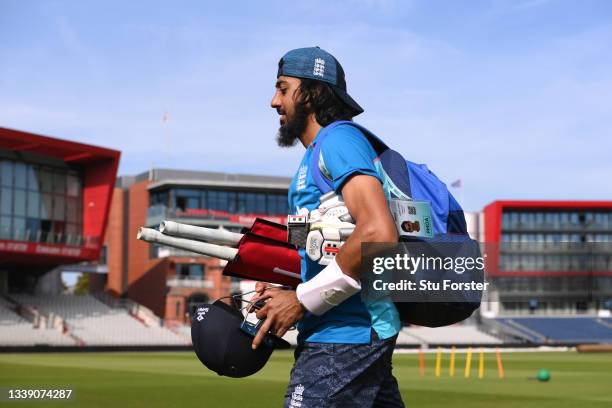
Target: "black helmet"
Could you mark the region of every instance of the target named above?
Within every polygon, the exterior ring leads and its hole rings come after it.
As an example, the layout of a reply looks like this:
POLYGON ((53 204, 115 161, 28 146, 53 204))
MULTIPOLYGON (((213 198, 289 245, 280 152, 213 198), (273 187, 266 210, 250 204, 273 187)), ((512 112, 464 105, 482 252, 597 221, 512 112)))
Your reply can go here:
POLYGON ((191 335, 194 350, 198 358, 206 367, 220 375, 238 378, 249 376, 263 368, 275 348, 290 348, 289 343, 282 339, 269 333, 265 335, 264 339, 257 349, 253 350, 251 345, 258 326, 254 326, 247 322, 241 312, 218 299, 212 304, 198 305, 192 320, 191 335))

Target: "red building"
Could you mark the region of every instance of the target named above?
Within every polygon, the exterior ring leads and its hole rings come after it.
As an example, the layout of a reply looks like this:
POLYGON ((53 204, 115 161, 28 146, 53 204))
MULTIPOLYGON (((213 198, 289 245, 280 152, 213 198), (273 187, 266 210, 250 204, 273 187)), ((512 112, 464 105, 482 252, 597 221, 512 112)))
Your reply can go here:
POLYGON ((484 236, 480 238, 487 246, 487 274, 494 285, 493 300, 499 307, 498 312, 503 314, 524 313, 550 314, 569 313, 590 313, 610 308, 612 299, 612 201, 495 201, 484 208, 484 236))
POLYGON ((223 264, 220 260, 188 252, 149 244, 135 239, 139 228, 143 226, 156 228, 162 220, 170 220, 195 225, 239 231, 242 227, 250 226, 257 216, 282 223, 286 223, 287 207, 287 194, 290 178, 257 175, 162 169, 152 169, 135 176, 122 176, 118 180, 113 197, 109 224, 105 242, 108 271, 107 290, 116 296, 127 297, 151 309, 159 316, 172 321, 185 321, 193 305, 241 291, 240 282, 222 275, 223 264))
POLYGON ((4 128, 0 128, 0 293, 17 292, 34 292, 40 289, 40 278, 57 266, 99 260, 120 156, 119 151, 4 128))

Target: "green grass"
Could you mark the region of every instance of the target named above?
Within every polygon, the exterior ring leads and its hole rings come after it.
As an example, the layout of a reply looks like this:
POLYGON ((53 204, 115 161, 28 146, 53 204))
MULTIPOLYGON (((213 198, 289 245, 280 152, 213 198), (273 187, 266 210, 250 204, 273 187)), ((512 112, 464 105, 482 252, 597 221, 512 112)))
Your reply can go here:
MULTIPOLYGON (((122 407, 200 407, 281 407, 293 358, 291 353, 277 351, 264 369, 254 376, 244 379, 233 379, 220 377, 204 368, 191 352, 98 353, 0 354, 0 387, 28 387, 32 388, 71 387, 76 390, 76 399, 70 402, 12 403, 3 406, 122 407)), ((581 354, 573 352, 549 353, 503 353, 503 360, 507 378, 498 380, 494 354, 485 354, 485 379, 477 379, 478 355, 474 355, 471 379, 463 378, 464 354, 458 354, 455 378, 448 378, 448 356, 444 355, 442 375, 439 379, 434 376, 435 353, 426 355, 426 376, 420 377, 418 371, 418 356, 413 354, 397 354, 394 358, 394 372, 399 382, 404 400, 408 407, 520 407, 556 407, 612 407, 612 354, 581 354), (549 369, 552 379, 547 383, 540 383, 528 377, 535 377, 539 368, 549 369)))

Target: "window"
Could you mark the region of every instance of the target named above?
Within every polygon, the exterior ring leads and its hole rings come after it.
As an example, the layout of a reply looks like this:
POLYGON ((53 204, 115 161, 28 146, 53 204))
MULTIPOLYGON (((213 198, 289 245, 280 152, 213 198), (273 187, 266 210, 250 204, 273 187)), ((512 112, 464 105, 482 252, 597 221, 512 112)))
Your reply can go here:
POLYGON ((65 196, 57 194, 52 198, 54 199, 53 210, 53 219, 59 221, 64 220, 66 217, 65 204, 65 196))
POLYGON ((159 205, 169 206, 168 205, 169 191, 156 191, 150 193, 150 206, 159 205))
POLYGON ((28 189, 31 191, 36 191, 36 192, 40 191, 40 187, 38 179, 38 168, 34 166, 28 166, 27 171, 27 176, 28 180, 27 183, 28 189))
POLYGON ((13 173, 14 169, 13 162, 9 161, 0 161, 0 185, 8 187, 13 187, 13 173))
POLYGON ((53 174, 51 170, 43 168, 38 168, 38 178, 40 189, 45 192, 53 192, 53 174))
POLYGON ((277 207, 279 210, 276 214, 283 215, 287 215, 289 212, 288 203, 288 199, 286 195, 277 195, 277 207))
POLYGON ((216 191, 208 191, 208 208, 212 210, 218 210, 219 208, 219 201, 218 192, 216 191))
POLYGON ((26 180, 27 169, 26 165, 23 163, 15 163, 14 172, 14 186, 18 188, 22 188, 25 189, 27 185, 27 178, 26 180))
POLYGON ((256 212, 256 195, 253 193, 247 193, 246 196, 246 213, 252 214, 252 213, 256 212))
POLYGON ((223 191, 219 191, 217 194, 217 208, 215 209, 222 211, 227 211, 228 209, 228 196, 227 192, 223 191))
POLYGON ((227 210, 228 212, 233 214, 237 212, 237 193, 235 192, 227 192, 227 199, 228 203, 227 210))
POLYGON ((80 180, 79 180, 77 175, 73 173, 69 173, 66 180, 67 184, 66 186, 67 188, 67 195, 71 197, 77 197, 80 195, 81 189, 80 180))
POLYGON ((545 213, 544 217, 544 221, 545 223, 548 227, 557 228, 559 227, 560 219, 563 215, 564 214, 554 213, 545 213))
POLYGON ((13 190, 10 188, 0 188, 0 214, 5 215, 12 215, 12 202, 13 190))
POLYGON ((40 218, 40 193, 37 191, 28 191, 27 196, 27 217, 33 217, 40 218))
POLYGON ((176 274, 179 279, 202 279, 204 275, 204 266, 200 264, 176 264, 176 274))
POLYGON ((13 214, 16 216, 25 216, 26 204, 26 190, 15 189, 13 193, 13 214))
POLYGON ((12 221, 11 217, 4 216, 0 216, 0 239, 11 239, 11 233, 12 229, 11 222, 12 221))
POLYGON ((502 218, 502 228, 506 228, 510 227, 511 220, 510 215, 510 214, 506 212, 507 213, 503 213, 502 218))
POLYGON ((265 194, 260 193, 255 195, 257 196, 255 197, 256 201, 255 213, 258 214, 265 214, 266 212, 266 198, 265 194))
POLYGON ((0 197, 1 233, 4 239, 29 240, 40 242, 46 242, 67 243, 65 231, 68 222, 75 236, 81 234, 82 224, 82 190, 81 186, 82 180, 79 172, 65 168, 56 168, 8 160, 1 160, 0 165, 0 197))
POLYGON ((100 256, 99 263, 103 265, 106 265, 108 261, 107 257, 108 255, 108 249, 106 245, 103 245, 100 252, 100 256))
POLYGON ((245 193, 238 193, 238 203, 237 205, 238 213, 243 214, 247 212, 247 194, 245 193))
POLYGON ((196 209, 200 208, 200 199, 201 195, 198 190, 188 189, 177 189, 174 193, 174 199, 175 203, 174 207, 181 210, 192 209, 196 209))

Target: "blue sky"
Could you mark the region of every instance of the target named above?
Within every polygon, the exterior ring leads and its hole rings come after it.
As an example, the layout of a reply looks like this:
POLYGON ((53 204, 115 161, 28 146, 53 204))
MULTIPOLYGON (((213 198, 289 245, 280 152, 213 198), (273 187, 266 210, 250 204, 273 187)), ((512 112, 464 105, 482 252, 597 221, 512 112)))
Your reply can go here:
POLYGON ((292 176, 303 152, 302 146, 288 150, 277 147, 274 140, 278 124, 277 113, 269 107, 279 57, 289 49, 317 44, 337 56, 346 71, 349 92, 367 111, 356 119, 413 161, 427 163, 445 182, 462 178, 463 188, 455 193, 467 210, 478 210, 494 199, 612 199, 612 1, 515 0, 475 1, 417 1, 365 0, 289 2, 273 1, 229 2, 195 1, 100 1, 96 2, 0 0, 0 126, 115 148, 123 152, 119 174, 141 173, 152 166, 292 176))

